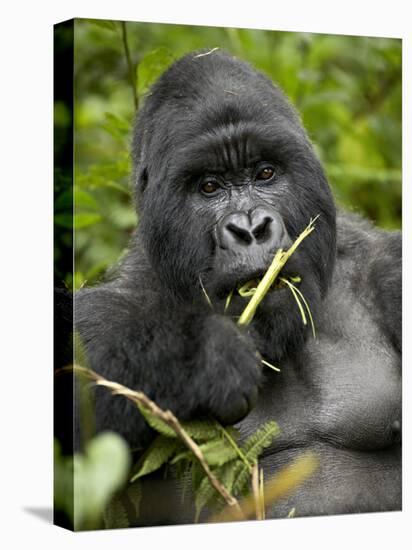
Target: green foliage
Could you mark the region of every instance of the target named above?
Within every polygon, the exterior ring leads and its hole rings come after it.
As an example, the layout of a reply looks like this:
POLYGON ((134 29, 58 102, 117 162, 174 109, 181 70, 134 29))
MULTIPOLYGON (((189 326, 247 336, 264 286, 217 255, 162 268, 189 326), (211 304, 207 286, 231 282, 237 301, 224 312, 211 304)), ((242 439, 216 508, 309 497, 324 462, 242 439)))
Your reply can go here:
POLYGON ((137 90, 139 95, 141 96, 147 93, 151 87, 158 78, 168 67, 175 59, 171 52, 165 48, 158 48, 158 49, 151 51, 142 58, 137 67, 137 90))
MULTIPOLYGON (((220 508, 224 505, 224 501, 216 491, 206 476, 203 476, 195 493, 195 516, 194 521, 197 522, 202 511, 206 506, 220 508)), ((214 473, 220 481, 231 494, 233 491, 233 483, 239 463, 235 461, 231 461, 221 465, 221 467, 214 469, 214 473)))
MULTIPOLYGON (((279 432, 277 424, 272 421, 268 422, 246 439, 242 445, 239 441, 240 437, 238 431, 230 427, 224 428, 216 422, 208 421, 198 422, 182 422, 181 425, 198 445, 205 461, 213 473, 229 492, 236 496, 244 495, 248 491, 252 465, 256 462, 262 451, 269 446, 279 432)), ((164 429, 164 423, 157 418, 153 422, 153 415, 144 411, 145 417, 149 424, 160 433, 135 466, 131 481, 152 473, 165 465, 169 465, 178 477, 185 477, 189 468, 192 473, 192 489, 195 496, 195 522, 199 519, 200 514, 205 506, 220 508, 224 503, 223 499, 212 485, 195 455, 183 443, 174 433, 173 437, 168 431, 164 429)))
POLYGON ((65 512, 71 521, 75 530, 90 529, 99 527, 103 512, 116 491, 123 485, 126 479, 130 462, 129 450, 121 437, 114 433, 107 432, 98 435, 90 441, 86 447, 84 454, 75 453, 73 457, 62 457, 58 444, 55 445, 55 504, 57 508, 65 512))
POLYGON ((136 467, 136 473, 131 477, 131 481, 134 481, 143 476, 155 471, 165 464, 178 449, 182 449, 183 445, 181 442, 176 439, 172 439, 163 435, 159 435, 143 455, 136 467))
MULTIPOLYGON (((258 458, 265 448, 269 447, 274 438, 279 434, 279 429, 277 424, 270 420, 250 436, 245 442, 242 449, 248 463, 253 464, 258 458)), ((235 480, 233 487, 233 492, 237 495, 244 493, 246 489, 250 473, 244 462, 240 462, 236 465, 235 480)))
POLYGON ((106 508, 103 514, 103 519, 104 525, 106 529, 125 528, 130 527, 127 510, 119 496, 115 496, 110 503, 106 508))
POLYGON ((151 428, 152 428, 157 432, 167 437, 176 439, 177 435, 173 429, 169 425, 159 418, 146 408, 142 406, 138 405, 139 410, 151 428))
POLYGON ((184 428, 187 433, 193 438, 198 441, 203 441, 212 439, 216 438, 220 435, 220 431, 219 426, 216 422, 212 421, 202 420, 204 421, 198 421, 188 421, 183 423, 184 428))
POLYGON ((135 482, 129 484, 125 490, 120 494, 116 494, 111 500, 104 511, 103 516, 103 521, 105 529, 126 528, 132 526, 139 515, 142 495, 141 487, 139 482, 135 482))
POLYGON ((236 450, 232 446, 228 444, 227 440, 223 439, 219 439, 217 440, 212 440, 199 446, 201 450, 207 463, 211 466, 221 466, 231 460, 234 459, 238 456, 236 450))
MULTIPOLYGON (((181 423, 188 435, 196 440, 203 441, 218 437, 221 433, 217 424, 212 421, 198 421, 189 421, 181 423)), ((146 408, 142 406, 138 406, 141 413, 145 418, 148 423, 154 430, 163 435, 170 438, 176 438, 177 436, 176 432, 166 423, 156 416, 146 408)))

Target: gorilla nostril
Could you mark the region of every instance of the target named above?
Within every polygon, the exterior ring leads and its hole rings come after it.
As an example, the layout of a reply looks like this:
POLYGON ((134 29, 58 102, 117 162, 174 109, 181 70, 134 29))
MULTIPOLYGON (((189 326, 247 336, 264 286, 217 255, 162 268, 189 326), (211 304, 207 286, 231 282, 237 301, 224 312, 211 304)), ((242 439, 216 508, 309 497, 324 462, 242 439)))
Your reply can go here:
POLYGON ((261 242, 267 240, 270 236, 271 232, 271 228, 270 227, 273 220, 271 217, 267 216, 252 230, 252 233, 256 240, 256 241, 261 242))
POLYGON ((250 244, 253 240, 252 236, 248 230, 237 225, 233 223, 228 223, 230 224, 227 224, 225 229, 231 233, 236 237, 236 240, 242 243, 250 244))
POLYGON ((249 254, 252 248, 256 248, 255 254, 262 250, 271 250, 283 246, 285 229, 281 216, 273 209, 266 206, 259 206, 250 211, 238 211, 232 212, 220 219, 217 223, 215 233, 216 244, 222 249, 231 250, 239 254, 249 254))

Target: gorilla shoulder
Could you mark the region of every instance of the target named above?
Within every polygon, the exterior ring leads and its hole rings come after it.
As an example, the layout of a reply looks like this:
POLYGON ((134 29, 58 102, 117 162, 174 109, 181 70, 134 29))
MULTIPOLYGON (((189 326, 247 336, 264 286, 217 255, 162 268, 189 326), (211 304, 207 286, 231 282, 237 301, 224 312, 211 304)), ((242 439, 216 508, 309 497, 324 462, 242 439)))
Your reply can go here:
POLYGON ((352 286, 361 300, 368 304, 368 308, 372 317, 376 319, 385 334, 398 351, 402 352, 402 235, 400 231, 389 232, 374 227, 372 223, 356 214, 339 210, 337 217, 337 261, 339 265, 343 259, 351 259, 351 273, 347 274, 352 282, 352 286))

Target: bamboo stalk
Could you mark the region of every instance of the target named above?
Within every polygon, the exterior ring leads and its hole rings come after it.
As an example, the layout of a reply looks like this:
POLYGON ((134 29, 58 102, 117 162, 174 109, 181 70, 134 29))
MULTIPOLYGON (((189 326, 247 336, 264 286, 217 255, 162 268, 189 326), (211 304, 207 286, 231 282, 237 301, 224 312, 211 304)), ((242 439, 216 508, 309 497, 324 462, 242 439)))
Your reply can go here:
POLYGON ((315 221, 318 219, 319 215, 312 220, 310 222, 287 251, 280 249, 276 252, 275 256, 272 262, 256 289, 243 312, 238 320, 238 325, 248 325, 252 320, 258 306, 267 293, 282 269, 290 257, 296 250, 303 240, 312 233, 315 228, 315 221))

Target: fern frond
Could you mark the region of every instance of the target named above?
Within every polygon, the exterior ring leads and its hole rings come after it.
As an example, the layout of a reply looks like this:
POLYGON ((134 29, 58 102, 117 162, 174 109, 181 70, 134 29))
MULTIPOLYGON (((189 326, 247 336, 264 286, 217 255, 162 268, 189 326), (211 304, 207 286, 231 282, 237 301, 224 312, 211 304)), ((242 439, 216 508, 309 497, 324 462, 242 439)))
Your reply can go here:
MULTIPOLYGON (((203 477, 196 491, 195 504, 195 523, 198 522, 201 512, 206 506, 213 506, 217 508, 220 508, 226 504, 221 497, 211 485, 207 477, 203 477)), ((235 478, 236 472, 236 464, 238 460, 234 461, 231 461, 218 468, 214 469, 214 474, 231 494, 235 478)))
MULTIPOLYGON (((249 437, 241 447, 248 463, 253 464, 257 459, 263 450, 269 446, 280 431, 278 425, 273 421, 269 421, 249 437)), ((246 467, 244 463, 240 463, 236 468, 235 482, 233 488, 233 495, 239 495, 243 493, 247 487, 250 477, 250 469, 246 467)))
POLYGON ((246 440, 242 446, 242 449, 249 463, 254 463, 261 452, 271 444, 274 438, 278 435, 280 431, 277 423, 273 421, 269 421, 256 431, 246 440))
POLYGON ((163 435, 158 435, 139 461, 137 465, 137 470, 131 478, 131 482, 132 482, 143 476, 155 471, 168 461, 171 457, 182 445, 177 439, 172 439, 163 435))
POLYGON ((157 432, 167 437, 172 438, 177 438, 176 432, 165 422, 156 416, 150 411, 145 407, 141 405, 137 405, 140 412, 145 419, 149 426, 153 428, 157 432))
POLYGON ((207 420, 203 420, 199 421, 196 420, 192 421, 181 422, 182 426, 185 430, 193 439, 201 441, 214 439, 219 436, 220 433, 219 426, 216 422, 207 420))
POLYGON ((142 497, 142 490, 140 480, 129 484, 126 490, 126 495, 130 503, 131 507, 133 511, 134 517, 133 519, 138 518, 140 511, 140 505, 142 497))
POLYGON ((118 496, 114 497, 106 508, 103 514, 103 519, 105 529, 125 528, 129 527, 129 521, 126 508, 118 496))
POLYGON ((237 457, 236 449, 233 448, 227 440, 221 439, 216 439, 208 442, 200 446, 200 448, 207 463, 211 466, 220 466, 237 457))

